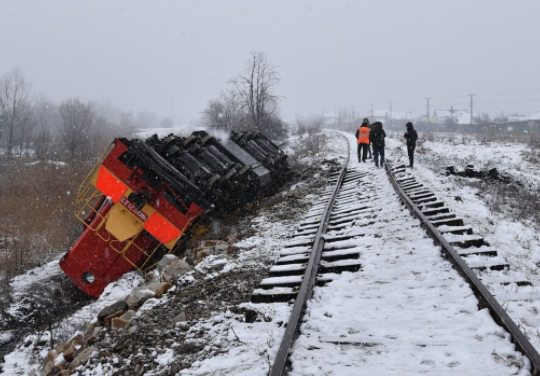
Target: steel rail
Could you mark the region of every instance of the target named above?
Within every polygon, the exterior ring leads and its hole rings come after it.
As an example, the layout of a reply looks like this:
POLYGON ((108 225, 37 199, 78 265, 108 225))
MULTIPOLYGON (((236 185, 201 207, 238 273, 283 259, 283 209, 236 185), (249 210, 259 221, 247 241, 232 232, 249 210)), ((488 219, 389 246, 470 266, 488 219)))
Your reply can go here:
POLYGON ((345 176, 350 157, 350 145, 349 140, 345 137, 347 144, 347 155, 333 192, 323 214, 315 237, 307 267, 302 280, 284 335, 272 367, 268 376, 280 376, 287 375, 290 370, 287 360, 293 344, 297 336, 297 332, 304 313, 307 301, 312 297, 313 288, 315 284, 324 243, 323 235, 326 231, 330 218, 331 212, 345 176))
POLYGON ((440 245, 448 259, 463 278, 468 282, 479 301, 480 308, 488 308, 493 319, 509 333, 512 341, 515 345, 530 361, 531 371, 531 376, 540 376, 540 355, 534 347, 487 288, 465 262, 452 246, 407 195, 399 185, 396 180, 391 170, 391 165, 385 163, 386 170, 392 184, 400 197, 412 213, 415 216, 421 221, 421 225, 436 244, 440 245))

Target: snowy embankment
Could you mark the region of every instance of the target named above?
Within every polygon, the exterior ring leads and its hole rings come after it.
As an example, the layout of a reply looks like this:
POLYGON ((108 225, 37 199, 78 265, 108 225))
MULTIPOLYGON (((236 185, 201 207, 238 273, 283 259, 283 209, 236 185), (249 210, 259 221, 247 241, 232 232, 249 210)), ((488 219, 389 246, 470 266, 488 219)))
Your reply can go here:
MULTIPOLYGON (((491 246, 498 250, 501 257, 512 266, 513 272, 524 275, 533 285, 520 287, 511 286, 490 291, 497 296, 520 301, 510 301, 503 306, 537 349, 540 352, 540 304, 538 286, 540 286, 540 224, 524 216, 520 218, 514 213, 509 216, 511 208, 502 207, 502 210, 493 210, 493 201, 498 199, 482 188, 479 179, 470 179, 444 174, 445 166, 452 165, 461 168, 470 163, 479 168, 496 168, 501 172, 512 176, 517 180, 530 187, 540 187, 539 166, 530 161, 528 156, 534 153, 528 145, 516 143, 482 143, 474 140, 456 144, 445 139, 437 141, 424 141, 424 151, 417 155, 417 162, 412 172, 415 177, 430 188, 457 216, 463 218, 466 225, 471 225, 475 233, 484 236, 491 246)), ((389 140, 388 154, 393 154, 396 160, 405 162, 406 151, 401 140, 389 140)))
MULTIPOLYGON (((104 328, 95 345, 101 351, 92 355, 88 365, 75 368, 74 375, 113 375, 119 370, 127 374, 136 374, 142 366, 146 375, 181 371, 186 374, 199 374, 208 367, 222 370, 225 365, 214 359, 227 350, 239 355, 224 369, 244 369, 250 364, 257 369, 268 368, 268 358, 277 344, 289 308, 278 309, 271 307, 259 313, 264 336, 249 329, 257 324, 244 322, 244 312, 250 311, 249 295, 258 281, 263 277, 271 262, 296 225, 298 217, 316 201, 326 182, 326 175, 340 163, 344 142, 338 134, 329 134, 326 148, 315 156, 302 155, 295 163, 307 162, 309 167, 304 173, 306 181, 267 199, 279 202, 271 206, 262 206, 257 215, 239 223, 237 227, 248 234, 234 244, 235 253, 209 254, 186 275, 161 299, 149 299, 139 310, 126 330, 104 328), (193 286, 201 292, 186 296, 185 291, 193 290, 193 286), (125 347, 126 335, 134 338, 129 347, 125 347)), ((85 306, 60 322, 50 322, 54 329, 63 331, 68 337, 83 329, 88 322, 96 322, 96 315, 103 308, 128 295, 132 289, 145 281, 138 273, 130 273, 108 287, 102 297, 85 306)), ((19 342, 16 349, 6 356, 2 376, 23 375, 39 368, 49 349, 49 332, 29 334, 19 342)), ((14 279, 11 284, 16 290, 15 297, 27 290, 35 283, 46 283, 62 274, 56 260, 14 279)), ((287 148, 297 149, 298 137, 292 137, 287 148)), ((15 302, 12 312, 18 312, 15 302)))
MULTIPOLYGON (((46 356, 48 351, 48 345, 51 341, 51 329, 55 336, 59 335, 70 337, 76 334, 78 330, 84 330, 86 324, 94 320, 97 314, 105 307, 124 297, 134 288, 143 282, 143 278, 134 271, 125 275, 119 280, 109 285, 100 298, 81 308, 68 317, 58 322, 52 321, 49 328, 26 336, 21 340, 15 350, 5 356, 5 364, 0 364, 2 372, 1 376, 27 375, 33 369, 38 369, 41 360, 46 356)), ((13 295, 15 302, 7 311, 12 315, 19 318, 28 307, 23 307, 16 301, 31 289, 34 284, 49 283, 51 278, 62 274, 57 259, 13 279, 11 285, 14 290, 13 295)), ((58 304, 51 300, 50 304, 58 304)))
POLYGON ((437 159, 440 166, 443 161, 446 166, 455 165, 462 167, 468 164, 483 168, 495 168, 511 175, 518 181, 524 184, 532 184, 536 186, 540 186, 540 176, 538 173, 538 162, 534 159, 535 151, 531 149, 531 146, 524 143, 496 142, 482 142, 475 139, 455 137, 457 138, 454 140, 443 139, 431 141, 425 140, 422 145, 423 151, 419 156, 419 160, 427 161, 430 159, 437 159))

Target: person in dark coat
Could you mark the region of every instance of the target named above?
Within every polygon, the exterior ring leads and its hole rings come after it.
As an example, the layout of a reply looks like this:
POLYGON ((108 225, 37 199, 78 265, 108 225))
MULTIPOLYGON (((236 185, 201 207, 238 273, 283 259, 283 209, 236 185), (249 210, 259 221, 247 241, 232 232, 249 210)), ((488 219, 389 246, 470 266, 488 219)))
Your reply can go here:
MULTIPOLYGON (((372 146, 373 145, 369 144, 367 149, 368 149, 367 159, 372 159, 372 146)), ((367 121, 367 125, 370 130, 371 130, 373 125, 371 124, 367 118, 363 119, 366 121, 367 121)))
POLYGON ((376 167, 383 167, 384 163, 385 153, 384 148, 385 150, 385 140, 386 134, 384 130, 381 122, 375 122, 372 126, 369 136, 370 143, 373 149, 373 156, 376 167), (379 163, 379 155, 380 157, 380 166, 379 163))
POLYGON ((357 144, 358 162, 366 162, 367 153, 369 148, 369 136, 370 130, 369 125, 369 121, 366 117, 362 124, 358 130, 357 130, 355 135, 357 140, 357 144))
POLYGON ((406 125, 406 129, 407 129, 404 135, 405 139, 406 139, 406 143, 410 165, 407 167, 413 168, 414 162, 414 153, 416 146, 416 144, 418 137, 417 131, 413 128, 413 124, 409 121, 406 125))

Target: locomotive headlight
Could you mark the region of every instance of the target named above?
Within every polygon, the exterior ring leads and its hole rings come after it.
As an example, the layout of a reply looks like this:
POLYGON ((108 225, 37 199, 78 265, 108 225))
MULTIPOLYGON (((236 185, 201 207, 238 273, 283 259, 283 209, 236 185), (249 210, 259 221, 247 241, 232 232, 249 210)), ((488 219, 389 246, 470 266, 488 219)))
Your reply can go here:
POLYGON ((95 279, 94 275, 90 272, 89 271, 85 271, 82 275, 82 279, 85 283, 89 284, 93 283, 95 279))

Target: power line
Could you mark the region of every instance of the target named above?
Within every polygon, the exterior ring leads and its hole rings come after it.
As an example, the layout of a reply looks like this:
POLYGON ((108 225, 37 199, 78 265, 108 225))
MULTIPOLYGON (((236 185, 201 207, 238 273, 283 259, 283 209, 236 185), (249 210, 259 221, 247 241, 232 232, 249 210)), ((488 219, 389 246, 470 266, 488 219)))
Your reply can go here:
POLYGON ((532 89, 528 89, 512 91, 498 93, 484 94, 479 94, 477 95, 486 96, 496 96, 512 94, 528 92, 535 91, 540 91, 540 88, 536 88, 532 89))
MULTIPOLYGON (((540 91, 540 87, 538 88, 533 88, 503 92, 493 93, 475 94, 481 96, 498 96, 514 94, 529 92, 540 91)), ((462 95, 438 96, 433 96, 429 99, 438 100, 454 99, 465 98, 469 96, 469 95, 460 94, 462 95)), ((414 103, 418 101, 416 100, 408 98, 407 99, 394 101, 396 103, 404 104, 409 103, 414 103)), ((502 102, 499 104, 514 103, 520 103, 525 101, 517 101, 513 102, 502 102)))

